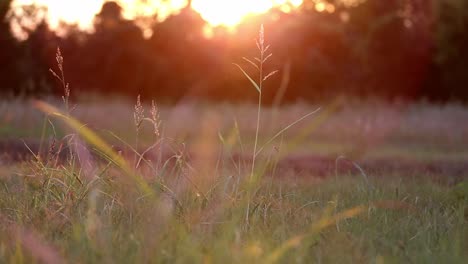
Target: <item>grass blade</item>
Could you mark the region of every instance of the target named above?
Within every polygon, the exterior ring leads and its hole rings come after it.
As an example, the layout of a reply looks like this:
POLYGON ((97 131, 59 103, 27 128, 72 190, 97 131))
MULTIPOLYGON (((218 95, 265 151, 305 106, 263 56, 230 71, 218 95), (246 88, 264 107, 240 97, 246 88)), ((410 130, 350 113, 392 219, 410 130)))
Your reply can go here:
POLYGON ((247 58, 245 57, 242 58, 249 63, 258 70, 260 70, 260 69, 257 64, 256 64, 247 58))
POLYGON ((325 217, 313 225, 308 233, 302 235, 298 235, 291 238, 286 241, 281 245, 274 250, 266 257, 265 263, 275 263, 279 261, 284 254, 293 248, 299 247, 303 242, 303 240, 307 238, 317 234, 329 226, 346 219, 353 218, 361 214, 367 210, 369 206, 359 206, 352 208, 336 214, 330 217, 325 217))
POLYGON ((260 94, 261 92, 261 90, 258 84, 244 71, 240 65, 234 63, 234 65, 236 65, 240 70, 248 79, 257 90, 260 94))
POLYGON ((320 107, 315 110, 303 116, 290 124, 282 129, 271 138, 255 153, 255 157, 257 157, 263 150, 266 146, 272 142, 286 131, 298 123, 310 116, 316 113, 322 109, 320 107))

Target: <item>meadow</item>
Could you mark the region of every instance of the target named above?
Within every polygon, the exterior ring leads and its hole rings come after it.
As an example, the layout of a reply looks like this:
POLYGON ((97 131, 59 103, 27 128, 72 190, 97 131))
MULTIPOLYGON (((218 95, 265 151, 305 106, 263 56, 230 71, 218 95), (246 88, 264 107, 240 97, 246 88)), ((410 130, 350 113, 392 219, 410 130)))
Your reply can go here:
MULTIPOLYGON (((154 133, 154 123, 144 122, 137 131, 134 116, 134 103, 120 99, 98 100, 76 104, 70 114, 101 138, 115 151, 110 153, 80 130, 72 130, 67 122, 39 111, 32 101, 0 102, 2 150, 0 176, 0 260, 12 263, 90 263, 103 262, 120 263, 139 262, 162 263, 217 263, 221 262, 300 263, 320 262, 327 263, 463 263, 467 256, 467 195, 466 191, 467 157, 468 109, 461 105, 393 104, 372 101, 332 102, 321 106, 321 110, 296 125, 266 146, 258 161, 254 179, 250 177, 251 158, 250 151, 254 142, 256 105, 219 103, 183 102, 175 106, 158 106, 158 134, 154 133)), ((268 141, 276 132, 302 115, 316 109, 315 105, 298 103, 277 108, 265 107, 261 115, 259 146, 268 141)), ((151 105, 143 103, 144 114, 151 118, 151 105)), ((61 107, 62 101, 50 99, 48 103, 61 107)))
POLYGON ((270 75, 262 75, 262 67, 267 58, 262 29, 257 45, 260 51, 259 80, 255 81, 239 66, 259 94, 259 104, 204 103, 199 101, 183 100, 174 105, 159 105, 138 96, 135 102, 111 97, 71 101, 69 87, 63 78, 63 58, 57 53, 60 73, 51 72, 63 83, 64 99, 0 101, 0 262, 11 263, 344 263, 464 263, 468 255, 467 203, 468 109, 459 104, 435 105, 427 103, 388 102, 342 98, 319 105, 302 103, 280 106, 262 106, 262 84, 270 75))

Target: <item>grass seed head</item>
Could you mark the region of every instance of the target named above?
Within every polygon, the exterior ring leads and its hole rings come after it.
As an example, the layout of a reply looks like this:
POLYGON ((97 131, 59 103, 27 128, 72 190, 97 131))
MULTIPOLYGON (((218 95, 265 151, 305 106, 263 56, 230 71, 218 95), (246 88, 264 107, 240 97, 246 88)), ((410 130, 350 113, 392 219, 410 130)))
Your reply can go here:
POLYGON ((137 97, 137 101, 135 106, 134 115, 134 119, 137 132, 138 130, 139 132, 143 119, 144 121, 144 109, 141 103, 140 96, 139 94, 137 97))
POLYGON ((63 72, 63 64, 64 60, 62 55, 61 52, 60 48, 58 46, 56 54, 56 58, 57 64, 61 72, 62 70, 63 72))
POLYGON ((151 116, 151 118, 154 128, 154 133, 158 138, 160 135, 160 127, 161 123, 160 118, 159 111, 156 104, 153 99, 150 112, 151 116))
POLYGON ((264 49, 263 50, 264 45, 264 28, 263 23, 260 28, 259 35, 259 42, 262 52, 264 49))
POLYGON ((70 91, 69 84, 65 81, 64 68, 64 59, 62 55, 61 51, 59 47, 57 47, 56 56, 57 65, 59 69, 60 73, 60 75, 55 72, 54 70, 50 69, 49 70, 54 77, 60 81, 62 85, 64 90, 64 94, 62 98, 66 106, 68 112, 68 104, 70 95, 70 91))

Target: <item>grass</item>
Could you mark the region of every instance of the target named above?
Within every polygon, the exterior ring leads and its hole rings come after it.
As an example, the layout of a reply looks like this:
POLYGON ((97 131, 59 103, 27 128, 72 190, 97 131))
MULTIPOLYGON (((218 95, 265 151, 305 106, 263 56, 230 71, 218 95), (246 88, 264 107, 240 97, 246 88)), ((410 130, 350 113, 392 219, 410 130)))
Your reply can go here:
MULTIPOLYGON (((372 179, 375 188, 371 189, 358 177, 342 177, 337 181, 332 178, 316 183, 307 179, 266 179, 260 183, 251 202, 250 223, 247 229, 242 215, 246 211, 245 194, 241 189, 235 197, 235 186, 231 186, 232 178, 218 179, 218 187, 213 190, 207 202, 191 191, 186 191, 178 195, 182 205, 183 213, 177 211, 169 200, 163 196, 156 200, 148 199, 120 184, 115 171, 109 171, 96 180, 86 184, 79 183, 68 168, 51 172, 55 175, 47 181, 39 177, 13 177, 1 181, 2 232, 0 236, 0 259, 16 262, 15 257, 20 253, 25 261, 37 259, 38 255, 23 248, 27 239, 18 234, 10 234, 11 225, 18 225, 22 232, 39 232, 38 238, 47 241, 46 250, 55 252, 70 262, 92 263, 105 261, 118 263, 139 262, 168 263, 183 262, 265 262, 288 241, 304 234, 308 235, 277 258, 275 262, 292 263, 313 262, 405 262, 426 263, 431 262, 462 263, 467 256, 466 200, 460 199, 448 188, 424 180, 412 179, 372 179), (354 218, 336 220, 328 227, 312 232, 314 225, 324 219, 358 206, 365 206, 365 210, 354 218), (97 193, 89 194, 94 187, 97 193)), ((26 172, 30 169, 30 165, 23 165, 26 172)), ((154 191, 159 189, 152 183, 154 191)))
MULTIPOLYGON (((179 105, 172 110, 152 104, 149 108, 138 99, 132 115, 132 107, 127 104, 102 103, 72 106, 69 101, 70 89, 64 78, 63 57, 57 52, 58 73, 52 72, 64 87, 63 111, 53 102, 0 102, 0 118, 7 126, 0 130, 6 137, 15 138, 16 131, 27 131, 29 139, 39 141, 41 148, 32 149, 30 158, 12 162, 0 160, 0 262, 16 263, 295 263, 464 263, 468 255, 468 248, 466 171, 444 170, 404 170, 389 166, 364 168, 365 175, 355 168, 335 170, 335 159, 343 154, 359 162, 386 157, 386 165, 400 163, 401 157, 428 162, 434 166, 447 159, 464 164, 466 126, 459 121, 468 116, 468 111, 460 106, 439 107, 424 105, 409 106, 402 110, 392 106, 364 104, 326 105, 321 112, 301 123, 297 122, 316 110, 317 106, 297 105, 276 109, 257 106, 201 105, 179 105), (324 177, 316 177, 316 171, 307 168, 318 161, 309 156, 312 147, 315 154, 332 159, 319 161, 320 165, 329 166, 324 177), (429 149, 434 153, 428 157, 416 155, 429 149)), ((260 64, 255 64, 261 74, 257 82, 248 77, 261 96, 266 48, 262 29, 259 38, 260 64)), ((346 159, 339 159, 340 168, 346 165, 346 159)), ((242 74, 249 75, 241 66, 242 74)))

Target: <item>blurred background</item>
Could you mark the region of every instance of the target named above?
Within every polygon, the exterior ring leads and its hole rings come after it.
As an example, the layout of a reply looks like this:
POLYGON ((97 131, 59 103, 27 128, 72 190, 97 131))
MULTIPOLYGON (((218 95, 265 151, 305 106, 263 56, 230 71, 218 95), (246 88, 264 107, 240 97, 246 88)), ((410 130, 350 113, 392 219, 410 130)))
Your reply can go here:
POLYGON ((242 60, 243 56, 253 58, 258 52, 255 43, 260 25, 265 24, 266 41, 271 44, 272 57, 267 64, 267 72, 276 69, 281 71, 267 82, 263 96, 266 103, 285 103, 299 100, 314 102, 345 96, 362 98, 377 97, 387 100, 427 100, 439 102, 468 100, 468 0, 299 0, 225 1, 183 0, 171 1, 129 0, 123 1, 0 0, 0 96, 5 97, 37 97, 63 94, 62 88, 50 73, 49 68, 56 69, 55 53, 59 46, 65 59, 64 70, 74 96, 106 95, 129 96, 133 99, 139 94, 145 99, 154 99, 175 102, 183 98, 196 98, 221 101, 250 101, 256 99, 256 92, 232 63, 241 63, 249 73, 255 74, 255 70, 242 60))

